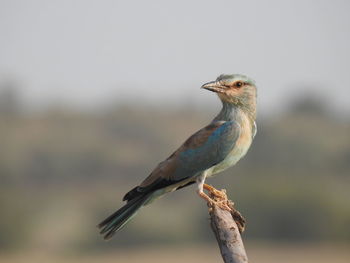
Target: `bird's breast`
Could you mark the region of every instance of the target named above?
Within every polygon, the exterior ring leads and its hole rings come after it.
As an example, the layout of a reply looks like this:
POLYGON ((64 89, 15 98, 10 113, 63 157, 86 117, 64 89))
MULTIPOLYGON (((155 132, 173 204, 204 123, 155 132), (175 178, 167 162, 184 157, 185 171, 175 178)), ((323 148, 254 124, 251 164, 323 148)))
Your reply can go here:
POLYGON ((236 164, 247 152, 252 142, 253 136, 252 130, 252 126, 248 118, 246 117, 245 117, 240 121, 241 131, 239 138, 238 138, 234 147, 231 151, 226 157, 223 161, 214 166, 209 169, 208 174, 210 176, 214 175, 220 172, 225 170, 230 167, 236 164))

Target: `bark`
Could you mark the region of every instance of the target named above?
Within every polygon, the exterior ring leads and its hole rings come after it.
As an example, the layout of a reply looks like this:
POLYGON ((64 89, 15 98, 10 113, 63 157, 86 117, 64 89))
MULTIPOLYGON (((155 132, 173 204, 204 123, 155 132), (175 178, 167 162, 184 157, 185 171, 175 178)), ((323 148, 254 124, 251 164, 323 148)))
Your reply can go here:
MULTIPOLYGON (((234 209, 232 201, 228 200, 223 200, 221 197, 219 203, 215 203, 209 206, 209 212, 211 219, 211 227, 216 237, 221 253, 223 259, 225 263, 247 263, 248 259, 240 233, 244 231, 245 219, 241 216, 239 212, 234 209), (223 207, 217 204, 223 204, 223 202, 229 207, 230 207, 232 211, 229 211, 223 207)), ((212 196, 215 201, 219 201, 217 197, 212 196)))

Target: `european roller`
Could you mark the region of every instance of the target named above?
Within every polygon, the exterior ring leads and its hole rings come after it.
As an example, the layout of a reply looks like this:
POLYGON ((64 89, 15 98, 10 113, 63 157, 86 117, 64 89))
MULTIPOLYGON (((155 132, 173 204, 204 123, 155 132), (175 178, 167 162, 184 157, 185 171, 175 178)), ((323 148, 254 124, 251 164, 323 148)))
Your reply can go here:
POLYGON ((204 183, 206 178, 217 174, 236 164, 247 152, 257 131, 255 120, 256 120, 256 104, 257 90, 254 81, 246 76, 238 74, 221 75, 215 80, 202 85, 202 88, 216 93, 222 102, 222 109, 218 114, 209 124, 192 135, 172 154, 165 160, 160 163, 142 183, 131 190, 124 196, 123 200, 126 204, 99 224, 100 232, 107 239, 111 238, 117 230, 121 229, 136 213, 140 208, 150 203, 154 200, 168 193, 182 188, 195 183, 197 192, 200 197, 212 204, 216 202, 203 191, 203 189, 212 190, 212 187, 204 183))

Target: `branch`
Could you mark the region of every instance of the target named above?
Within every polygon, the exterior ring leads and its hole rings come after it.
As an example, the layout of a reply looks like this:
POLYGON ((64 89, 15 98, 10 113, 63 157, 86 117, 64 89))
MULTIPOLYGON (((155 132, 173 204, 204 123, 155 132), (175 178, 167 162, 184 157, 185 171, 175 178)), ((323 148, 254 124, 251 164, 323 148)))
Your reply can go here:
POLYGON ((220 191, 216 190, 214 192, 210 191, 211 198, 215 200, 215 203, 209 205, 209 212, 211 219, 211 227, 216 237, 221 253, 223 259, 225 263, 247 263, 248 259, 246 253, 242 239, 240 234, 244 231, 245 220, 238 211, 234 209, 232 201, 228 200, 226 195, 225 190, 220 191), (228 206, 232 210, 230 211, 226 210, 228 206), (222 193, 218 196, 218 192, 222 193))

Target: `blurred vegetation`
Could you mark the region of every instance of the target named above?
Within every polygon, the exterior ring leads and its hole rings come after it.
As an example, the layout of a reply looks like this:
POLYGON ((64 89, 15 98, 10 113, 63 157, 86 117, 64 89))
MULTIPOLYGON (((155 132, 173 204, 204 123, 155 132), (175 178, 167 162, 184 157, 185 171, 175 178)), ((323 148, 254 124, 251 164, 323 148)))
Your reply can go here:
MULTIPOLYGON (((97 223, 120 206, 123 194, 149 174, 156 164, 164 159, 191 134, 211 120, 215 112, 188 109, 165 111, 156 108, 123 106, 97 112, 82 112, 65 109, 53 109, 32 113, 25 113, 15 95, 8 90, 0 94, 0 205, 1 209, 0 232, 0 249, 18 249, 38 247, 56 251, 96 250, 148 243, 184 243, 213 241, 213 236, 209 229, 206 205, 196 195, 192 186, 168 195, 143 211, 108 244, 102 241, 95 227, 97 223)), ((247 156, 234 168, 228 170, 222 175, 208 181, 218 188, 225 188, 239 209, 248 220, 247 239, 261 239, 293 241, 350 241, 350 120, 336 117, 320 102, 308 99, 303 99, 295 102, 287 112, 274 118, 259 118, 257 136, 247 156)))

